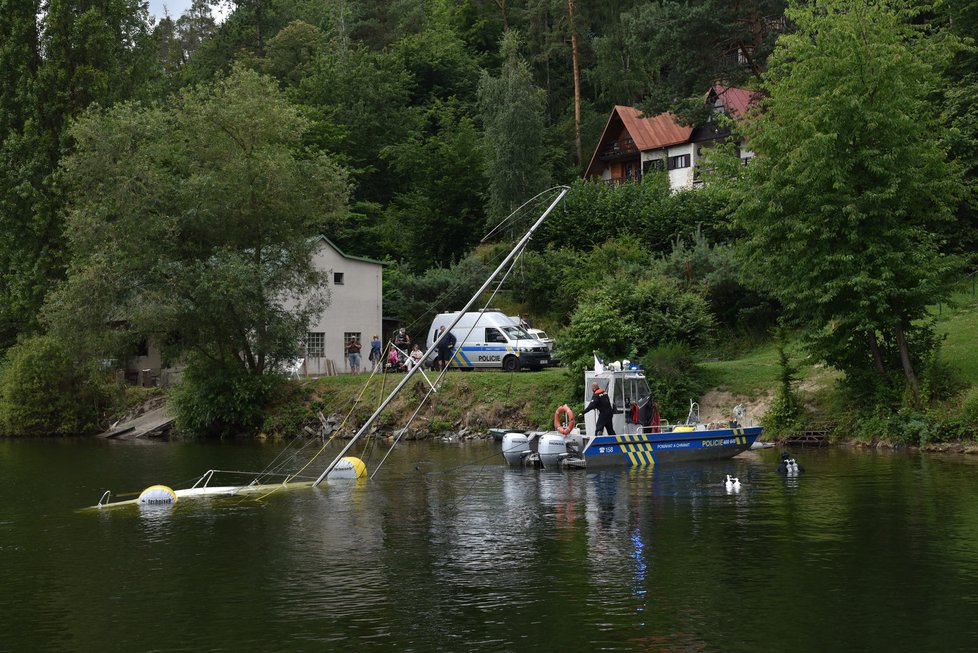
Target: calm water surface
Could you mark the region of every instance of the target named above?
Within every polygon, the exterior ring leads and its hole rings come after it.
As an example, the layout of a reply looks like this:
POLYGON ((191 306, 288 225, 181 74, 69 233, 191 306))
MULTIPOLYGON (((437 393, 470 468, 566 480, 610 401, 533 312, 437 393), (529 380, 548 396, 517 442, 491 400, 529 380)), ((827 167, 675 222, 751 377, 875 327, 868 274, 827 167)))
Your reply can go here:
POLYGON ((170 509, 79 512, 107 490, 136 492, 156 482, 180 485, 208 469, 260 470, 278 455, 280 445, 155 444, 54 440, 0 444, 0 651, 972 651, 978 649, 978 465, 970 458, 840 450, 795 450, 808 472, 794 481, 774 474, 779 450, 749 452, 729 461, 631 471, 554 473, 506 468, 493 442, 399 446, 375 479, 279 493, 261 500, 226 498, 180 503, 170 509), (744 487, 729 495, 720 482, 727 472, 739 476, 744 487))

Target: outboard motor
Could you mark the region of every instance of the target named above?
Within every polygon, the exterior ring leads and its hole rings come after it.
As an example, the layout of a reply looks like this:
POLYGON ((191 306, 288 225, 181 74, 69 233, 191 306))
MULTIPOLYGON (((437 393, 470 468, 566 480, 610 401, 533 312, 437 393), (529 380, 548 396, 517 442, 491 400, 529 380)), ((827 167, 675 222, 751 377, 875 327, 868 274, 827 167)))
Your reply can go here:
POLYGON ((567 445, 564 436, 555 432, 549 432, 541 435, 539 439, 538 452, 541 463, 544 468, 552 469, 558 467, 561 460, 567 456, 567 445))
POLYGON ((520 432, 508 432, 503 436, 502 443, 502 453, 507 463, 511 465, 522 465, 525 459, 530 453, 531 450, 528 436, 524 433, 520 432))

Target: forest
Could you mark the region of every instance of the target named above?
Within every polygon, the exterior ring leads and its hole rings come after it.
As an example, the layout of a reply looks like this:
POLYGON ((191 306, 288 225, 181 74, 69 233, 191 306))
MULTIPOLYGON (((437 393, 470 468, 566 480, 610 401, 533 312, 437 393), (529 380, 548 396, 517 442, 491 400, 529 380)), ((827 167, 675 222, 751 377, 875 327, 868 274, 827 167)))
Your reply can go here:
MULTIPOLYGON (((872 417, 954 403, 978 414, 978 393, 966 383, 949 381, 929 307, 945 299, 978 264, 978 108, 978 0, 225 0, 226 18, 215 20, 216 1, 196 0, 185 14, 153 19, 144 0, 0 0, 0 391, 0 435, 69 434, 95 431, 120 399, 105 369, 150 337, 188 367, 173 402, 187 429, 204 434, 251 430, 280 381, 279 364, 294 355, 310 315, 327 307, 320 276, 308 266, 311 236, 324 233, 348 253, 386 261, 384 312, 412 325, 436 302, 449 311, 475 288, 508 245, 505 228, 494 243, 481 239, 531 197, 557 184, 572 191, 521 258, 504 291, 510 306, 560 334, 561 355, 575 375, 593 354, 639 360, 682 391, 696 387, 696 360, 729 356, 770 338, 798 340, 810 356, 841 372, 840 395, 872 417), (717 83, 755 90, 759 100, 747 117, 729 126, 757 156, 742 166, 732 142, 711 153, 702 188, 672 191, 660 172, 618 186, 581 179, 614 105, 634 106, 650 116, 670 110, 682 124, 699 125, 713 118, 705 94, 717 83), (286 294, 306 298, 293 313, 279 310, 276 300, 286 294)), ((790 430, 800 419, 788 360, 768 425, 790 430)))

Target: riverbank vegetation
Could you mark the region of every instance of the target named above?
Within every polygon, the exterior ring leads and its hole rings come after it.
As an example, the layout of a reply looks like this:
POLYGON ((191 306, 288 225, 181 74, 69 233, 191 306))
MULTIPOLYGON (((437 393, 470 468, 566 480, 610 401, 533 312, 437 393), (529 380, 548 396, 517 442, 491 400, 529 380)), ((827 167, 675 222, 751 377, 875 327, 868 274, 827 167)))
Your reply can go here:
POLYGON ((437 403, 449 416, 429 416, 428 431, 511 418, 526 426, 546 425, 555 405, 580 399, 580 372, 595 356, 643 363, 665 414, 676 416, 711 389, 754 401, 772 436, 785 436, 815 420, 831 421, 843 436, 914 443, 976 436, 978 370, 973 293, 957 292, 978 264, 978 157, 976 4, 925 0, 695 1, 352 2, 236 1, 219 25, 204 0, 176 19, 149 20, 142 0, 92 3, 27 1, 5 8, 0 22, 0 323, 0 435, 91 433, 107 423, 125 400, 114 374, 148 340, 186 370, 171 403, 183 432, 201 436, 301 432, 321 409, 338 415, 359 378, 288 382, 280 370, 298 353, 309 316, 329 307, 324 279, 308 262, 312 239, 323 233, 349 253, 386 260, 383 314, 399 318, 415 336, 425 331, 433 313, 457 309, 494 267, 523 225, 507 224, 484 244, 481 237, 549 184, 569 184, 570 192, 525 251, 493 302, 532 319, 556 337, 567 372, 452 375, 437 403), (755 156, 746 167, 733 140, 708 153, 700 188, 672 191, 665 170, 618 186, 579 180, 614 105, 638 106, 650 114, 671 109, 680 121, 739 133, 755 156), (736 122, 713 114, 703 95, 716 83, 755 90, 755 106, 736 122))

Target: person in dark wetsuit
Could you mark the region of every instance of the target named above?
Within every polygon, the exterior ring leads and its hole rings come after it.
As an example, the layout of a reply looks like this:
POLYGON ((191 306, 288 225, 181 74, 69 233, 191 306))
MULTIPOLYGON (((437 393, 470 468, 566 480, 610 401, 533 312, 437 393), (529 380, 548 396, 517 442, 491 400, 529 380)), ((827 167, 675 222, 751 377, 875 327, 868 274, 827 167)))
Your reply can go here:
POLYGON ((596 383, 592 383, 593 396, 591 401, 583 411, 582 416, 593 409, 598 412, 595 435, 600 435, 604 429, 608 435, 615 435, 612 423, 612 419, 614 412, 610 399, 605 391, 596 383))
POLYGON ((781 461, 779 466, 776 470, 778 474, 786 476, 796 476, 804 472, 802 466, 788 453, 784 451, 781 455, 781 461))

